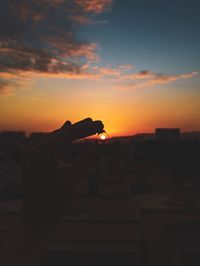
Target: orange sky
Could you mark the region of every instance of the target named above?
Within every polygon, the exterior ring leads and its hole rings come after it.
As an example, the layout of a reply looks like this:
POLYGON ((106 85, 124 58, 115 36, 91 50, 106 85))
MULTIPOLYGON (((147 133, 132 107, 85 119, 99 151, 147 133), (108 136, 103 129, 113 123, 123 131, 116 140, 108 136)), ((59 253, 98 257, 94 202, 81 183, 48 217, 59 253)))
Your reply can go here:
POLYGON ((0 26, 0 131, 7 130, 24 130, 28 133, 34 131, 52 131, 59 127, 68 119, 73 123, 88 117, 97 120, 101 120, 110 136, 135 134, 141 132, 152 132, 157 127, 179 127, 183 131, 200 131, 200 74, 199 55, 200 38, 199 32, 200 20, 197 2, 180 6, 174 1, 158 1, 156 5, 153 3, 146 8, 148 0, 141 0, 136 3, 131 0, 123 1, 101 0, 66 0, 58 1, 52 0, 39 2, 35 0, 25 1, 18 0, 20 4, 16 6, 15 1, 0 1, 0 16, 3 22, 0 26))
POLYGON ((188 91, 181 88, 176 88, 171 84, 161 88, 157 87, 145 88, 138 90, 121 90, 112 85, 105 82, 97 81, 86 82, 86 85, 82 80, 82 86, 76 81, 42 80, 35 82, 30 88, 17 91, 14 94, 6 96, 0 98, 0 111, 1 130, 26 130, 27 132, 34 131, 50 131, 59 127, 66 119, 75 122, 84 118, 89 117, 103 121, 106 130, 111 136, 118 135, 125 135, 134 134, 140 132, 151 132, 157 127, 181 127, 183 131, 198 130, 200 127, 199 102, 200 92, 193 90, 188 91))

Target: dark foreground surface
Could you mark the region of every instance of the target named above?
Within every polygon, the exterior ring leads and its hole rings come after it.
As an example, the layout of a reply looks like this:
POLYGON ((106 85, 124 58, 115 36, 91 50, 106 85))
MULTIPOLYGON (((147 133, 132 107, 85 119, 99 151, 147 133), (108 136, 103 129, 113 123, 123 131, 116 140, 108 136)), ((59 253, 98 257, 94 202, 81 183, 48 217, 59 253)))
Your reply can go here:
MULTIPOLYGON (((200 265, 200 162, 200 141, 133 141, 129 140, 124 142, 117 142, 108 148, 97 164, 90 169, 87 180, 82 182, 70 209, 62 219, 53 232, 45 248, 42 262, 44 266, 65 265, 95 265, 121 265, 125 266, 134 265, 152 266, 156 265, 193 266, 200 265)), ((18 189, 18 167, 20 167, 20 160, 16 160, 18 154, 12 151, 15 159, 9 158, 1 161, 0 174, 1 187, 0 198, 0 240, 2 244, 21 212, 21 195, 18 189)), ((84 142, 75 144, 68 153, 68 155, 63 155, 66 161, 74 161, 90 143, 84 142)))

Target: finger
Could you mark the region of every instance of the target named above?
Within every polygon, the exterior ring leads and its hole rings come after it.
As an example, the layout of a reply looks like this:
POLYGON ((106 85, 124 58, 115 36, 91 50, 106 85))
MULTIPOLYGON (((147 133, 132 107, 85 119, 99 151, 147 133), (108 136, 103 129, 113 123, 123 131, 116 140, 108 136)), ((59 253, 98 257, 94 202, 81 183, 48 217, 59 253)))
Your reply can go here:
POLYGON ((100 121, 94 121, 90 118, 88 118, 72 125, 71 132, 72 130, 72 139, 75 140, 87 137, 93 135, 97 133, 101 133, 103 130, 104 126, 102 122, 100 121))
POLYGON ((85 118, 87 119, 84 119, 73 124, 74 127, 79 126, 86 125, 91 123, 94 121, 90 118, 85 118))
POLYGON ((99 120, 95 121, 94 122, 91 118, 87 118, 85 119, 80 121, 74 124, 73 123, 73 127, 76 131, 76 129, 86 128, 88 128, 86 127, 91 128, 91 132, 93 128, 93 131, 96 133, 101 133, 103 129, 104 125, 103 125, 102 121, 99 120))
POLYGON ((62 132, 66 130, 71 126, 71 122, 69 121, 65 121, 65 123, 58 129, 52 132, 52 134, 53 134, 57 133, 61 131, 62 132))

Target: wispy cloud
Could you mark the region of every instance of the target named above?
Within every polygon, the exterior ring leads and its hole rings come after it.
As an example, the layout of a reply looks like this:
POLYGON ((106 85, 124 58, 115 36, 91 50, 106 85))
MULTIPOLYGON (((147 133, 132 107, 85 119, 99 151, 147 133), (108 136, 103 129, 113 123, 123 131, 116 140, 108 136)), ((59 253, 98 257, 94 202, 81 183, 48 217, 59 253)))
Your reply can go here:
POLYGON ((111 6, 113 0, 75 0, 75 1, 79 6, 83 8, 84 11, 89 12, 100 13, 104 11, 111 6))
POLYGON ((131 74, 126 76, 124 80, 125 82, 125 84, 118 86, 118 88, 123 90, 132 89, 138 89, 151 87, 155 85, 162 85, 177 81, 183 79, 189 79, 194 77, 198 75, 199 74, 195 71, 190 73, 179 74, 175 75, 169 75, 157 73, 155 73, 148 71, 139 71, 141 72, 131 74))
POLYGON ((37 77, 54 78, 79 79, 86 79, 111 82, 117 83, 116 87, 123 89, 133 89, 146 87, 150 87, 157 84, 164 84, 178 80, 191 78, 198 74, 197 72, 175 75, 170 75, 155 73, 149 70, 135 71, 135 66, 131 64, 125 64, 114 67, 108 65, 104 66, 100 66, 100 59, 98 53, 98 44, 91 42, 82 42, 76 38, 74 23, 76 24, 99 23, 106 23, 107 21, 95 21, 93 16, 110 9, 113 0, 15 0, 1 0, 0 5, 0 95, 9 95, 17 87, 25 87, 30 80, 37 77))
POLYGON ((197 75, 197 72, 193 72, 189 73, 176 75, 172 75, 158 74, 154 74, 150 80, 151 83, 154 84, 164 84, 168 83, 181 79, 186 79, 191 78, 197 75))
POLYGON ((5 80, 1 80, 0 78, 0 96, 8 96, 12 95, 13 89, 13 85, 9 82, 5 80))
POLYGON ((119 65, 118 68, 122 70, 127 71, 132 70, 135 66, 131 64, 126 64, 122 65, 119 65))
POLYGON ((101 13, 110 8, 113 0, 39 0, 41 1, 35 0, 12 0, 12 6, 15 13, 21 18, 25 20, 29 18, 33 19, 31 20, 39 21, 43 19, 48 16, 48 12, 52 9, 60 8, 60 7, 65 11, 66 15, 71 15, 72 20, 75 16, 81 16, 81 15, 86 17, 89 14, 97 14, 101 13))
MULTIPOLYGON (((111 6, 112 0, 28 0, 2 0, 0 3, 0 78, 4 79, 0 83, 5 84, 5 80, 9 75, 12 82, 14 78, 17 84, 17 75, 22 76, 22 72, 26 76, 31 73, 45 75, 56 75, 77 76, 82 74, 82 66, 88 62, 97 62, 99 58, 97 51, 97 44, 93 43, 82 42, 76 38, 74 24, 75 20, 79 20, 79 23, 82 24, 91 19, 89 18, 106 10, 111 6)), ((6 81, 7 84, 9 80, 6 81)))

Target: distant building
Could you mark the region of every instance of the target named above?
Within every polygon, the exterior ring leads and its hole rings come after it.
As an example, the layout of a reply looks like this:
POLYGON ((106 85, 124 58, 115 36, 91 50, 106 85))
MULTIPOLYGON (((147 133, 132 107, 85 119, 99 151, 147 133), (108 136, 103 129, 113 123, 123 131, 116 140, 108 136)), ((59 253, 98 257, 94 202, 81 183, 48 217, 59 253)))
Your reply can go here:
POLYGON ((180 139, 180 129, 178 128, 156 128, 155 130, 155 134, 156 140, 167 141, 175 141, 180 139))
POLYGON ((150 140, 154 140, 155 137, 154 133, 141 133, 137 134, 133 136, 132 137, 132 141, 141 141, 150 140))
POLYGON ((23 143, 25 141, 26 137, 25 132, 23 131, 4 131, 0 133, 0 146, 9 146, 9 147, 14 145, 18 143, 23 143))
POLYGON ((29 135, 28 140, 30 142, 34 142, 39 140, 44 137, 48 135, 48 133, 44 132, 33 132, 29 135))
POLYGON ((185 132, 181 134, 181 138, 182 140, 195 141, 200 141, 200 132, 196 131, 197 132, 185 132))

